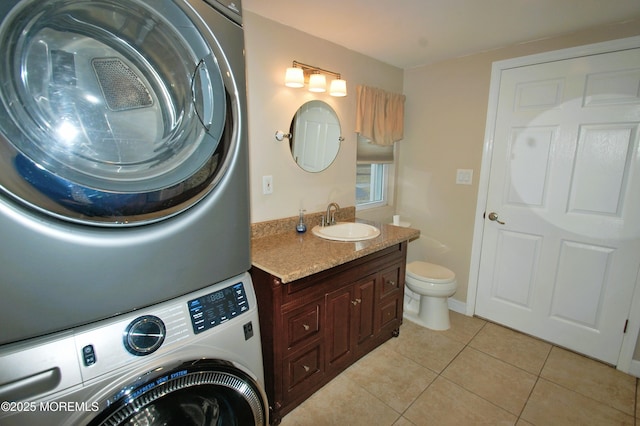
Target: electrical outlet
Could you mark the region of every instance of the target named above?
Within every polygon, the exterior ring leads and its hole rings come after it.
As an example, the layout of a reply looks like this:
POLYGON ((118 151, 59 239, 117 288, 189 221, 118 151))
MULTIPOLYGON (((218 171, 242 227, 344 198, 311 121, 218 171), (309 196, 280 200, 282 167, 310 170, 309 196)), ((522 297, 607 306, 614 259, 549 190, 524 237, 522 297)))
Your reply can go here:
POLYGON ((265 195, 272 194, 273 192, 273 179, 271 175, 267 175, 269 176, 263 176, 262 180, 263 186, 263 194, 265 195))

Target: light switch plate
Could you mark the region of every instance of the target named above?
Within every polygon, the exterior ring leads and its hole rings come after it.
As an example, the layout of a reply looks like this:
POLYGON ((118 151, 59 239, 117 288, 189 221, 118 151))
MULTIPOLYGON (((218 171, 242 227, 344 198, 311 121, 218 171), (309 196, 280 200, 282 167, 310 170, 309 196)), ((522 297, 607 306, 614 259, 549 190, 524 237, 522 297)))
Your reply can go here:
POLYGON ((456 180, 456 184, 470 185, 472 184, 473 174, 473 170, 471 169, 457 169, 456 180))
POLYGON ((265 195, 272 194, 273 192, 273 179, 271 175, 266 175, 268 176, 263 176, 262 180, 263 186, 263 194, 265 195))

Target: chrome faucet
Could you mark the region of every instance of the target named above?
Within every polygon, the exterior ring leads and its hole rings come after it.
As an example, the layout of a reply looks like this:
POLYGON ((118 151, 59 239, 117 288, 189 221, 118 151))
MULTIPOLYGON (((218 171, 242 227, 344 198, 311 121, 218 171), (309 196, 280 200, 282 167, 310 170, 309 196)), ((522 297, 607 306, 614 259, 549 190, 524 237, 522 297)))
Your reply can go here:
POLYGON ((336 223, 335 218, 335 213, 339 211, 340 208, 338 204, 334 202, 333 202, 328 205, 326 213, 326 217, 324 222, 327 226, 329 225, 333 225, 336 223), (332 206, 334 209, 333 214, 331 211, 332 206))

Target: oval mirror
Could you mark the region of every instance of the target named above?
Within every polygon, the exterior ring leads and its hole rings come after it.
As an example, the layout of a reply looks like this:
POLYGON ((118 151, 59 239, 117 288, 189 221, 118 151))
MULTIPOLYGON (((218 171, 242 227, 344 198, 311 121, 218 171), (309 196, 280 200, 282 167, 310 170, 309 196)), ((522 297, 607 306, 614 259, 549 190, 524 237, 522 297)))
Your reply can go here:
POLYGON ((332 107, 323 101, 313 100, 302 105, 295 114, 291 123, 289 140, 291 153, 294 160, 303 170, 310 172, 319 172, 325 170, 336 159, 342 139, 339 119, 332 107))

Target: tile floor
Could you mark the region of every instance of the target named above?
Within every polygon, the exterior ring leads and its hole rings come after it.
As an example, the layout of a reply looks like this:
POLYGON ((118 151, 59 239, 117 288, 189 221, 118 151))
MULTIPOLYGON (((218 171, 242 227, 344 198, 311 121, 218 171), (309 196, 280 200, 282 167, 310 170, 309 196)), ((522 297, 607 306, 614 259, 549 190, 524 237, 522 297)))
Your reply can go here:
POLYGON ((498 325, 451 312, 452 329, 442 332, 431 331, 405 320, 398 338, 390 340, 363 358, 317 392, 283 419, 282 426, 360 425, 372 426, 439 425, 598 425, 634 425, 640 418, 640 410, 636 402, 638 387, 636 378, 618 371, 611 367, 498 325))

